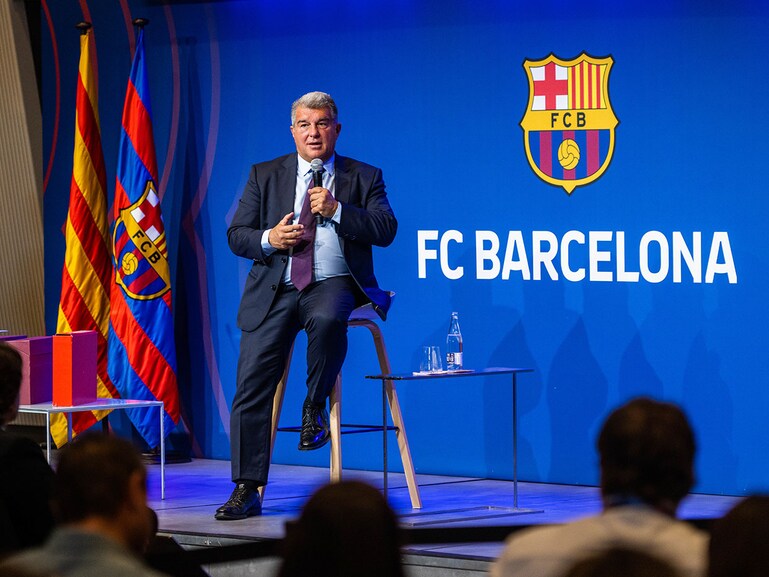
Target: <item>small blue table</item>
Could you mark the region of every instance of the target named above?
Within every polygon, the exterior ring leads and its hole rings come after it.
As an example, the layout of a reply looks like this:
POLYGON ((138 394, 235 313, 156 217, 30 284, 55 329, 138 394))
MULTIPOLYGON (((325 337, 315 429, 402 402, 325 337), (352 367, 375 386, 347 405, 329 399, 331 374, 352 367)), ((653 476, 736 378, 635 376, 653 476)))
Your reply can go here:
POLYGON ((44 414, 46 421, 46 457, 49 463, 51 459, 51 414, 61 413, 66 415, 67 423, 68 441, 72 441, 72 425, 71 414, 75 413, 102 410, 124 410, 148 407, 156 407, 159 412, 160 440, 161 497, 161 499, 165 499, 165 442, 164 419, 164 405, 163 401, 100 398, 94 401, 72 406, 66 406, 54 405, 50 402, 19 406, 19 413, 36 414, 44 414))
POLYGON ((383 492, 387 496, 387 477, 388 473, 387 458, 387 431, 393 428, 387 426, 387 415, 386 382, 391 381, 419 381, 449 378, 484 377, 500 375, 512 375, 512 424, 513 446, 513 474, 514 510, 518 510, 517 447, 517 374, 533 372, 532 368, 491 367, 478 370, 467 370, 392 374, 366 375, 366 379, 382 380, 382 422, 383 444, 383 473, 384 477, 383 492))

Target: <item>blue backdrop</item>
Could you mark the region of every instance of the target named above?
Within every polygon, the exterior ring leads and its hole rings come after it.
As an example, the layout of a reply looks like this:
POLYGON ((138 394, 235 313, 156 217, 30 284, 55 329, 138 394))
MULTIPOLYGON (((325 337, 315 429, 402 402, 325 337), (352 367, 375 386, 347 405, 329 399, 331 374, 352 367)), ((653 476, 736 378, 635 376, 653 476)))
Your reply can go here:
MULTIPOLYGON (((239 334, 234 321, 248 264, 229 253, 225 231, 253 163, 291 151, 289 105, 297 96, 316 88, 333 94, 340 108, 339 152, 381 166, 400 225, 395 244, 374 254, 380 284, 399 293, 384 329, 395 371, 416 370, 421 344, 444 344, 450 313, 459 311, 467 367, 526 366, 535 370, 519 380, 519 477, 530 481, 597 484, 594 438, 606 413, 628 397, 645 394, 683 404, 695 427, 699 444, 697 492, 737 494, 769 487, 767 311, 765 296, 769 250, 765 237, 769 206, 765 136, 769 130, 769 66, 764 55, 769 8, 758 2, 575 2, 345 1, 252 1, 61 0, 43 2, 43 76, 47 327, 54 332, 63 254, 62 232, 71 172, 78 37, 73 25, 84 18, 94 23, 99 78, 102 136, 112 197, 121 112, 135 36, 128 22, 139 15, 150 19, 146 42, 163 204, 174 283, 179 375, 185 422, 196 455, 228 459, 228 415, 234 389, 239 334), (520 123, 530 100, 524 61, 554 56, 568 62, 582 54, 613 58, 607 93, 617 119, 613 155, 602 177, 570 193, 539 178, 528 162, 520 123)), ((417 472, 512 478, 511 387, 507 377, 404 384, 399 390, 417 472)), ((371 340, 353 330, 345 374, 346 421, 376 420, 379 416, 379 386, 362 378, 378 370, 371 340)), ((378 436, 356 435, 345 439, 345 468, 381 467, 378 436)), ((282 421, 295 425, 303 395, 304 360, 295 355, 282 421)), ((278 436, 277 462, 326 465, 328 452, 297 453, 293 434, 278 436)))

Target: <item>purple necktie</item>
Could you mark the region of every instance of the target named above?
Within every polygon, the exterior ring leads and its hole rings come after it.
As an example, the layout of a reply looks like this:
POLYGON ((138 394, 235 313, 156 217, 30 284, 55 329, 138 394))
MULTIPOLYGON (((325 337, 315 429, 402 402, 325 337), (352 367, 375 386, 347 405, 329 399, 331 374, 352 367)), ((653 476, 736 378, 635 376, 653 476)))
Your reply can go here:
MULTIPOLYGON (((310 195, 309 191, 305 196, 298 222, 304 226, 301 240, 293 247, 291 270, 291 283, 300 291, 307 287, 313 280, 314 243, 316 226, 315 218, 310 209, 310 195)), ((312 181, 309 188, 313 188, 312 181)))

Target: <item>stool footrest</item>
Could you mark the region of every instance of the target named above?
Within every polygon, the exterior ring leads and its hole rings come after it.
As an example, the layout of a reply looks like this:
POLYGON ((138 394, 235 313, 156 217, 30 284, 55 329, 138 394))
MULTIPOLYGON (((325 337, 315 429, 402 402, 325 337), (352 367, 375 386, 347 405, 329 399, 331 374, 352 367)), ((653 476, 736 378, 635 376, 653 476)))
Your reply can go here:
MULTIPOLYGON (((339 426, 343 429, 339 432, 342 434, 353 434, 360 433, 377 432, 381 433, 383 430, 383 426, 371 425, 342 424, 339 426), (355 430, 344 430, 346 428, 355 430)), ((283 432, 301 432, 302 426, 291 426, 289 427, 278 427, 276 431, 283 432)), ((386 431, 399 431, 399 428, 395 426, 387 426, 386 431)))
MULTIPOLYGON (((341 434, 351 434, 360 433, 377 432, 381 433, 385 429, 381 426, 373 425, 364 425, 346 424, 342 424, 341 427, 343 430, 341 430, 341 434), (355 430, 345 430, 343 428, 353 429, 355 430)), ((386 427, 386 431, 399 431, 399 428, 391 425, 386 427)))

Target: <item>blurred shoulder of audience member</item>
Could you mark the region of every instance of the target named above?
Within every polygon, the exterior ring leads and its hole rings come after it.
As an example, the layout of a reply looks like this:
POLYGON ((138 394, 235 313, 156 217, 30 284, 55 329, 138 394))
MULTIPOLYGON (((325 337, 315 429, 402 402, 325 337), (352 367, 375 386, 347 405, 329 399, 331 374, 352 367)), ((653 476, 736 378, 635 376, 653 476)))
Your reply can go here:
POLYGON ((744 499, 713 524, 709 548, 709 577, 764 577, 769 575, 769 495, 753 495, 744 499))
POLYGON ((680 577, 680 573, 670 564, 654 556, 638 550, 623 548, 610 548, 595 555, 577 562, 563 577, 680 577))

